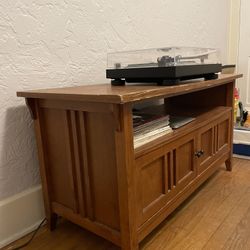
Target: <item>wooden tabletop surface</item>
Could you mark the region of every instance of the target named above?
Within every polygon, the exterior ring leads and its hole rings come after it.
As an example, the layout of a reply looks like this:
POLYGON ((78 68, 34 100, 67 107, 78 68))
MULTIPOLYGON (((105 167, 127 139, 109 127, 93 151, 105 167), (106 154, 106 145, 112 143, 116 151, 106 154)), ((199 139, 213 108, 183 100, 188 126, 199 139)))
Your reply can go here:
POLYGON ((205 81, 203 80, 194 80, 182 83, 177 85, 171 86, 161 86, 144 84, 140 84, 134 85, 128 84, 124 86, 111 86, 111 84, 81 85, 83 86, 71 87, 59 88, 25 91, 20 91, 16 93, 18 97, 47 99, 70 100, 92 102, 119 103, 135 102, 138 101, 158 97, 166 97, 171 96, 197 91, 204 89, 209 88, 220 85, 230 82, 238 78, 242 77, 242 74, 220 74, 218 79, 205 81))

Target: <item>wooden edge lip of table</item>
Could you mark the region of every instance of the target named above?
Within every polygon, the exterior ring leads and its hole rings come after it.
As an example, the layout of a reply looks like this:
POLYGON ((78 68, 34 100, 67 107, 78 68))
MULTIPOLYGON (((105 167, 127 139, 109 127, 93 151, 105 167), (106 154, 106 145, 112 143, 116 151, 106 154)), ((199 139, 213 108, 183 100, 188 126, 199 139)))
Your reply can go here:
POLYGON ((50 99, 82 101, 97 102, 104 102, 118 104, 123 104, 129 102, 135 102, 147 99, 163 97, 172 96, 176 94, 183 94, 188 93, 192 91, 197 91, 205 89, 216 86, 223 85, 243 76, 242 74, 221 74, 217 80, 197 81, 191 82, 187 84, 183 84, 171 86, 134 86, 128 85, 118 88, 125 93, 118 93, 115 91, 117 87, 113 87, 108 84, 90 85, 83 85, 82 87, 94 88, 102 90, 102 88, 106 88, 110 91, 106 93, 99 92, 93 93, 93 92, 78 93, 74 92, 66 94, 67 90, 72 90, 80 87, 66 87, 64 92, 56 92, 59 88, 41 90, 23 91, 18 91, 17 94, 18 97, 32 98, 38 98, 42 99, 45 98, 50 99))

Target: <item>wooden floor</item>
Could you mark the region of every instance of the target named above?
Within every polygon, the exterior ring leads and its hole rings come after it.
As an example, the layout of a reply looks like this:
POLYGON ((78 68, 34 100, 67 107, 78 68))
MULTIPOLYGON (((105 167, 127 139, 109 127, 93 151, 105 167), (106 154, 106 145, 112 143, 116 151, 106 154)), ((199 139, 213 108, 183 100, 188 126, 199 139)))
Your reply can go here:
MULTIPOLYGON (((146 250, 177 249, 187 249, 191 250, 202 249, 210 249, 214 250, 221 249, 233 249, 237 250, 242 249, 246 250, 250 249, 250 161, 237 159, 234 159, 234 168, 232 172, 226 172, 224 165, 203 185, 165 221, 141 243, 140 249, 146 250)), ((42 228, 37 236, 26 249, 33 250, 114 250, 118 250, 119 248, 97 236, 84 230, 74 224, 61 220, 55 232, 49 232, 46 228, 42 228)), ((20 244, 27 240, 26 236, 11 246, 20 244)), ((11 249, 10 246, 3 249, 11 249)))

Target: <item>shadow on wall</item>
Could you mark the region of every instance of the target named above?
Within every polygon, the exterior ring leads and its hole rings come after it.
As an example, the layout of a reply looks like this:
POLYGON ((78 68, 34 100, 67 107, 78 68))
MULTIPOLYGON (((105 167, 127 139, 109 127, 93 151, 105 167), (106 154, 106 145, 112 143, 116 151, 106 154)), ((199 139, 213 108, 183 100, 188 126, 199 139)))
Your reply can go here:
POLYGON ((7 109, 5 113, 5 117, 2 117, 2 130, 0 134, 0 201, 8 197, 18 193, 35 185, 39 184, 40 180, 35 139, 33 124, 30 114, 27 107, 23 105, 23 106, 12 107, 7 109))

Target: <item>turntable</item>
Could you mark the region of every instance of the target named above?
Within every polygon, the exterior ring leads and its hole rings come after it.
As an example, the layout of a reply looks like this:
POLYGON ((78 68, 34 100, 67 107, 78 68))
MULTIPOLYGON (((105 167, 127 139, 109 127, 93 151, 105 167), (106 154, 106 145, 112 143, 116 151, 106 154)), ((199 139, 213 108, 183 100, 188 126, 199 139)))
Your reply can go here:
POLYGON ((205 80, 209 80, 218 78, 218 72, 221 72, 222 68, 219 58, 219 52, 217 49, 205 48, 179 47, 167 47, 165 48, 149 49, 133 51, 128 51, 112 53, 108 53, 108 67, 106 71, 106 77, 111 79, 111 85, 123 85, 126 83, 156 83, 159 85, 172 85, 177 84, 184 80, 188 80, 198 78, 204 78, 205 80))

